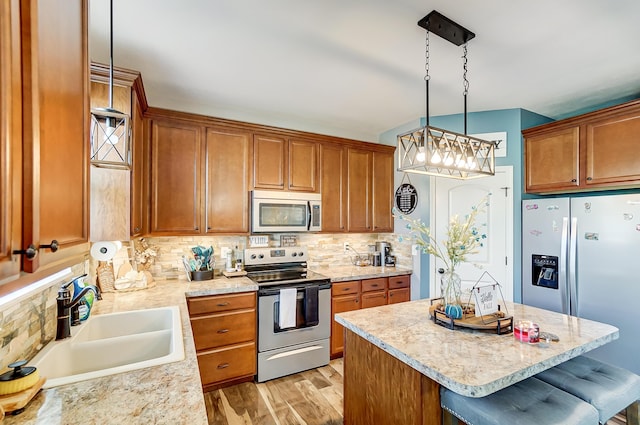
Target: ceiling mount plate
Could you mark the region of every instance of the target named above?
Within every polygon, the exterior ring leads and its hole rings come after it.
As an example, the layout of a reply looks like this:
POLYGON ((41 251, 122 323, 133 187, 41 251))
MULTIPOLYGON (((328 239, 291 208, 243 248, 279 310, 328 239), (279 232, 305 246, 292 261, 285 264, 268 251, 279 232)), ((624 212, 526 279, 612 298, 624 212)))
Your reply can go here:
POLYGON ((418 25, 423 28, 458 46, 459 46, 469 41, 475 37, 475 34, 453 21, 438 12, 434 10, 419 21, 418 20, 418 25))

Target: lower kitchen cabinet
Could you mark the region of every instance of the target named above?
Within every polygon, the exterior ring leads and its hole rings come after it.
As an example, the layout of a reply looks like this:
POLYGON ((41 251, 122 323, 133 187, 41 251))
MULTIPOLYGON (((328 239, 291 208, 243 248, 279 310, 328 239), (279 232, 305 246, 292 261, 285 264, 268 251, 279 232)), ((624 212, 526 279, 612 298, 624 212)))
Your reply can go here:
POLYGON ((331 314, 332 320, 331 325, 330 354, 331 358, 340 357, 342 354, 344 346, 344 329, 342 325, 338 324, 335 320, 335 314, 350 311, 356 310, 360 308, 360 281, 348 281, 344 282, 332 283, 332 291, 331 314))
POLYGON ((187 302, 197 355, 199 369, 204 392, 246 381, 252 380, 257 371, 256 360, 257 356, 256 345, 256 292, 196 297, 188 297, 187 302))
POLYGON ((332 283, 332 309, 331 314, 332 320, 330 350, 331 359, 342 356, 344 348, 344 327, 335 321, 335 314, 364 308, 368 308, 402 302, 410 300, 410 275, 397 276, 332 283))
POLYGON ((410 301, 410 275, 403 275, 401 276, 397 276, 389 277, 388 286, 388 304, 393 304, 403 302, 410 301))

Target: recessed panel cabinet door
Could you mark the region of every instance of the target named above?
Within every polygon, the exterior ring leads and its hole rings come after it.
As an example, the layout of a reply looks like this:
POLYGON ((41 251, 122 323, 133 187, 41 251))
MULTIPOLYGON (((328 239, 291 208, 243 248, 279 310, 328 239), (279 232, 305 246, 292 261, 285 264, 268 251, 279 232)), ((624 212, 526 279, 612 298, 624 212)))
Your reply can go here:
POLYGON ((393 154, 378 152, 374 152, 373 157, 372 203, 372 210, 373 232, 393 232, 392 203, 392 199, 394 179, 394 175, 393 162, 394 158, 393 154))
POLYGON ((640 115, 636 113, 616 116, 586 125, 586 173, 585 184, 589 186, 622 184, 638 184, 640 180, 640 156, 637 151, 640 146, 640 115))
POLYGON ((318 143, 298 140, 289 140, 288 151, 288 190, 293 191, 317 192, 318 168, 318 143))
POLYGON ((87 30, 87 1, 74 0, 61 2, 31 0, 21 2, 22 24, 23 132, 23 248, 30 243, 39 248, 57 239, 59 246, 58 252, 41 248, 37 257, 30 261, 24 261, 23 269, 31 273, 41 266, 57 262, 65 257, 88 252, 88 224, 89 200, 88 195, 89 139, 89 64, 86 38, 87 30))
POLYGON ((321 144, 320 173, 320 186, 322 201, 322 232, 343 232, 347 229, 345 223, 346 199, 346 149, 342 146, 337 145, 321 144))
POLYGON ((371 198, 372 176, 372 152, 349 148, 347 157, 348 163, 347 204, 348 232, 367 232, 371 231, 371 198))
POLYGON ((525 184, 527 192, 563 190, 577 189, 579 185, 579 148, 580 144, 579 137, 579 127, 573 127, 562 131, 525 138, 525 159, 526 169, 525 184))
POLYGON ((12 255, 13 249, 19 248, 21 243, 21 214, 22 210, 21 171, 21 88, 20 65, 20 0, 0 1, 0 281, 5 278, 19 274, 21 265, 21 257, 12 255))
POLYGON ((287 144, 285 139, 280 137, 269 135, 261 135, 255 134, 253 142, 253 173, 254 177, 253 188, 260 189, 284 190, 285 186, 285 173, 287 165, 285 162, 286 156, 287 144))
POLYGON ((201 137, 201 127, 175 121, 153 120, 151 128, 151 226, 150 230, 152 234, 195 234, 200 233, 201 221, 201 202, 200 189, 202 185, 201 158, 202 154, 201 137))
POLYGON ((219 128, 208 128, 206 132, 206 163, 205 167, 206 177, 206 233, 249 233, 249 182, 251 133, 219 128))

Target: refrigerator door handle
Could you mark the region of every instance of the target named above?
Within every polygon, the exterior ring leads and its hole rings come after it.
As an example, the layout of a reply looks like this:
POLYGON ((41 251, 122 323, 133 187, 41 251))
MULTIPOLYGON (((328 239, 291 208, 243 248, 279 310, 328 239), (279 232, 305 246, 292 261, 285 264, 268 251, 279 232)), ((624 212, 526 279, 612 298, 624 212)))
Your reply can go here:
POLYGON ((569 235, 569 228, 568 217, 563 217, 562 226, 561 246, 560 251, 560 257, 558 267, 558 278, 562 307, 562 313, 569 314, 569 298, 567 282, 567 259, 569 235))
POLYGON ((571 220, 570 236, 569 251, 569 260, 568 264, 569 272, 568 274, 569 278, 569 308, 570 306, 569 315, 578 316, 577 305, 577 282, 576 278, 577 258, 577 236, 578 232, 577 225, 577 217, 572 217, 571 220))

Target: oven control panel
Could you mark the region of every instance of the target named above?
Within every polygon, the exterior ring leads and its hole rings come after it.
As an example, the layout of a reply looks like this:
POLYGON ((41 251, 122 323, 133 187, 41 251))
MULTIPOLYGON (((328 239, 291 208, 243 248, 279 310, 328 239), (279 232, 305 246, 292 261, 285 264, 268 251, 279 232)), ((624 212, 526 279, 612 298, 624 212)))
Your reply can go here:
POLYGON ((284 247, 262 248, 248 248, 244 250, 244 257, 245 265, 264 265, 297 262, 306 262, 308 258, 307 247, 296 246, 294 247, 284 247))

